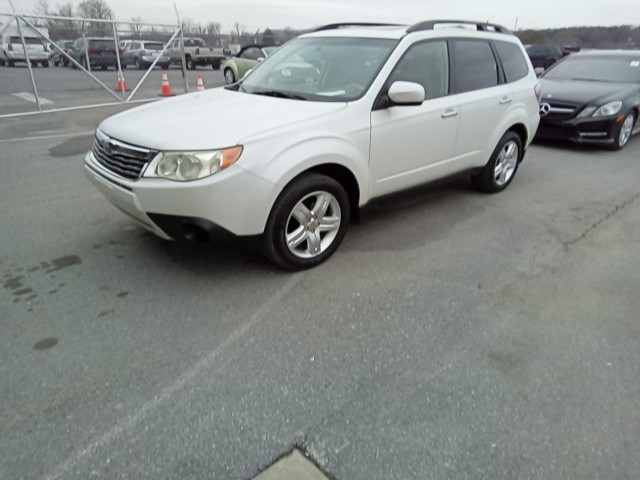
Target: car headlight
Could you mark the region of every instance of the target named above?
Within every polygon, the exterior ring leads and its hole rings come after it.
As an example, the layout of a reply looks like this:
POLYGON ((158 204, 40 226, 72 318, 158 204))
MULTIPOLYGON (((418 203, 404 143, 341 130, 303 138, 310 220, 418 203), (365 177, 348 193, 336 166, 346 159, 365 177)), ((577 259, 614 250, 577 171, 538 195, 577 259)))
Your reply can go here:
POLYGON ((144 176, 147 177, 163 178, 176 181, 190 181, 207 177, 226 169, 238 160, 243 150, 242 145, 230 148, 210 151, 182 152, 162 152, 154 159, 147 169, 144 176))
POLYGON ((593 115, 594 117, 598 117, 611 116, 615 115, 621 110, 623 102, 621 101, 614 101, 604 105, 597 109, 593 115))

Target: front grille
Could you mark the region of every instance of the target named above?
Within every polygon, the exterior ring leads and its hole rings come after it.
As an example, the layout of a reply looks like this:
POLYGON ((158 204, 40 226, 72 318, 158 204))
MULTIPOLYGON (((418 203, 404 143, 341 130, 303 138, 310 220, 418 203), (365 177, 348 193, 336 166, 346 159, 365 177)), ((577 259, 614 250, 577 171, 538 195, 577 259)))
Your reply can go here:
POLYGON ((550 110, 547 116, 554 119, 567 119, 572 118, 578 113, 579 105, 574 104, 566 102, 552 101, 547 101, 543 100, 542 103, 546 103, 550 105, 550 110))
POLYGON ((140 147, 127 144, 111 138, 100 131, 97 131, 92 150, 93 155, 98 162, 104 167, 117 175, 131 180, 135 180, 139 178, 147 164, 155 157, 158 152, 140 147))

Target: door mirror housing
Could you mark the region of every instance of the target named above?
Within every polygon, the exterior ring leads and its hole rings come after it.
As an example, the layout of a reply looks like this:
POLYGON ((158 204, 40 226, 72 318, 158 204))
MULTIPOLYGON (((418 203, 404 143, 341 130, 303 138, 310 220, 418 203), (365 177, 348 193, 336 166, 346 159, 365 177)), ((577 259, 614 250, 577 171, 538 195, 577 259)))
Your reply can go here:
POLYGON ((259 62, 263 62, 265 59, 265 57, 258 57, 257 60, 259 62))
POLYGON ((424 87, 418 83, 401 81, 395 81, 389 88, 388 93, 388 97, 395 105, 414 106, 422 105, 426 97, 426 93, 424 87))

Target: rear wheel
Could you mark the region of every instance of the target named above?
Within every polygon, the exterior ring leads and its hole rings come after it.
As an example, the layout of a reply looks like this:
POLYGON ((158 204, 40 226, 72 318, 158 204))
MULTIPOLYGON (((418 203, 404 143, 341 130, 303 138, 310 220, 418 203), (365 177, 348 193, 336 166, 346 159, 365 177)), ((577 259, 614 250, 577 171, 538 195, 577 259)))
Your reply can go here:
POLYGON ((42 63, 42 67, 48 68, 50 66, 50 62, 48 61, 43 61, 42 63))
POLYGON ((232 68, 226 68, 224 71, 224 75, 225 81, 228 85, 229 84, 235 83, 235 77, 233 71, 230 69, 232 68))
POLYGON ((485 193, 497 193, 507 188, 515 176, 520 162, 523 156, 523 152, 522 141, 519 135, 512 131, 508 131, 501 139, 488 162, 481 172, 471 177, 475 187, 479 190, 485 193))
POLYGON ((632 135, 633 131, 636 121, 636 116, 634 112, 630 112, 615 130, 615 141, 611 148, 614 150, 622 150, 628 143, 632 135))
POLYGON ((186 63, 186 68, 189 70, 194 70, 196 69, 196 65, 192 58, 189 56, 187 56, 185 61, 186 63))
POLYGON ((220 70, 221 66, 221 61, 214 61, 212 64, 212 69, 216 71, 220 70))
POLYGON ((15 66, 15 62, 11 60, 8 60, 7 63, 9 67, 13 67, 15 66))
POLYGON ((315 267, 329 258, 338 248, 345 236, 350 216, 350 205, 348 196, 343 186, 331 177, 314 173, 307 173, 292 181, 283 191, 273 206, 263 237, 262 250, 266 257, 279 266, 289 270, 299 270, 315 267))
POLYGON ((0 66, 5 66, 5 60, 1 59, 0 60, 0 66))

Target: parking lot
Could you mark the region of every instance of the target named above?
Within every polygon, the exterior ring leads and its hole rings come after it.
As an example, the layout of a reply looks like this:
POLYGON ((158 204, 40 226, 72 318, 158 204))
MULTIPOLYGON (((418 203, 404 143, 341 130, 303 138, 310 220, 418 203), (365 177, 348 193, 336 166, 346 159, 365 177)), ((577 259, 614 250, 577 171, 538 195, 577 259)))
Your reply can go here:
MULTIPOLYGON (((47 110, 117 102, 118 100, 81 70, 67 67, 51 67, 47 68, 37 67, 33 69, 35 79, 43 110, 47 110)), ((37 111, 28 69, 25 64, 18 64, 14 68, 0 67, 0 115, 37 111)), ((202 75, 205 87, 210 88, 225 84, 222 71, 215 71, 210 67, 199 67, 195 70, 186 72, 190 91, 195 90, 198 75, 202 75)), ((161 70, 157 67, 149 74, 133 99, 157 99, 161 93, 162 77, 161 70)), ((168 78, 175 94, 184 93, 184 82, 180 66, 173 65, 168 72, 168 78)), ((106 71, 95 70, 91 72, 115 93, 117 85, 117 71, 112 68, 106 71)), ((130 89, 126 94, 128 96, 146 71, 129 68, 122 71, 130 89)))
MULTIPOLYGON (((91 478, 251 478, 294 448, 299 448, 332 479, 445 479, 631 479, 640 476, 640 298, 640 137, 619 153, 559 144, 533 144, 512 186, 500 195, 477 194, 466 178, 385 198, 366 209, 333 259, 315 269, 295 274, 279 271, 258 256, 221 248, 205 249, 165 242, 149 234, 111 206, 85 179, 81 166, 98 122, 118 109, 108 108, 0 121, 1 188, 0 315, 0 478, 86 479, 91 478)), ((2 114, 21 110, 27 102, 12 95, 17 81, 28 85, 27 68, 0 69, 2 114)), ((87 77, 68 69, 37 69, 42 96, 56 102, 72 102, 47 78, 57 75, 74 82, 87 77)), ((222 82, 221 73, 201 68, 207 86, 222 82)), ((159 72, 154 72, 144 93, 152 97, 159 89, 159 72)), ((176 89, 181 72, 172 70, 170 78, 176 89)), ((127 81, 134 82, 139 72, 127 71, 127 81)), ((86 89, 83 101, 95 94, 86 89)))

